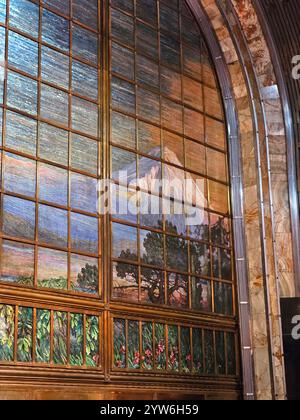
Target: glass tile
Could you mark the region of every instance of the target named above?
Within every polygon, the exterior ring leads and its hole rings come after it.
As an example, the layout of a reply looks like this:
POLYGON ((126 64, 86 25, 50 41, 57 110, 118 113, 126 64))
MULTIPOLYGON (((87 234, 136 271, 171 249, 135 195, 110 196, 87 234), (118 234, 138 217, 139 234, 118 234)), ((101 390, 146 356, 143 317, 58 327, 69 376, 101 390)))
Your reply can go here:
POLYGON ((169 371, 178 372, 179 370, 179 338, 178 327, 176 326, 171 325, 169 326, 168 327, 168 369, 169 371))
POLYGON ((126 343, 126 324, 125 320, 121 319, 114 319, 113 325, 114 327, 114 366, 117 368, 125 368, 126 366, 126 356, 127 352, 126 343))
POLYGON ((224 154, 209 148, 207 148, 207 175, 218 180, 225 182, 227 181, 227 166, 226 157, 224 154))
MULTIPOLYGON (((197 143, 197 142, 186 140, 185 143, 185 157, 186 167, 191 170, 200 173, 204 175, 206 175, 206 161, 207 163, 206 154, 206 148, 202 145, 197 143)), ((215 164, 215 162, 214 162, 210 164, 215 164)))
POLYGON ((134 80, 135 76, 135 62, 134 53, 128 49, 118 44, 113 42, 112 44, 111 61, 111 68, 113 73, 116 73, 130 80, 134 80))
POLYGON ((52 203, 55 203, 60 205, 67 206, 68 200, 68 172, 65 170, 51 165, 40 163, 38 168, 39 184, 39 199, 45 201, 52 203))
POLYGON ((141 19, 146 21, 151 24, 157 26, 157 2, 154 0, 137 0, 136 3, 136 11, 137 17, 141 19))
POLYGON ((142 263, 159 267, 162 267, 164 264, 164 239, 162 234, 155 232, 143 230, 140 230, 140 256, 142 263))
POLYGON ((150 304, 161 305, 165 304, 165 285, 164 272, 160 270, 153 268, 141 267, 141 288, 140 299, 141 303, 146 304, 150 304))
POLYGON ((75 213, 71 213, 71 246, 74 250, 85 251, 90 253, 98 254, 98 219, 75 213))
POLYGON ((158 60, 158 35, 157 31, 153 29, 139 21, 136 21, 136 47, 137 51, 150 56, 153 60, 158 60))
POLYGON ((222 104, 220 99, 219 92, 215 89, 211 88, 207 86, 204 86, 204 90, 205 110, 206 108, 208 114, 212 116, 221 120, 223 119, 223 115, 222 104))
POLYGON ((35 356, 36 362, 41 363, 50 363, 50 344, 51 336, 50 332, 51 326, 51 313, 49 310, 37 309, 36 314, 36 335, 35 356))
POLYGON ((95 101, 99 100, 98 99, 98 72, 95 68, 79 62, 80 61, 73 60, 72 65, 72 89, 73 93, 77 93, 83 96, 88 97, 95 101))
POLYGON ((67 356, 67 330, 68 324, 67 317, 67 313, 64 312, 54 311, 53 320, 53 325, 54 329, 53 336, 53 360, 55 365, 63 365, 67 364, 68 357, 67 356))
POLYGON ((7 110, 6 115, 6 138, 5 143, 7 148, 15 149, 15 150, 35 156, 36 154, 37 122, 34 120, 16 113, 7 110))
POLYGON ((22 71, 30 74, 37 77, 38 69, 38 45, 36 42, 32 41, 27 38, 17 34, 15 32, 9 31, 8 50, 8 64, 22 71))
POLYGON ((211 274, 210 259, 211 259, 209 246, 205 244, 197 242, 192 242, 191 241, 190 246, 191 266, 192 272, 199 275, 210 276, 211 274))
POLYGON ((91 63, 97 65, 98 63, 98 36, 92 32, 79 26, 74 23, 72 30, 72 43, 73 55, 78 57, 91 63))
POLYGON ((181 369, 183 373, 187 373, 191 372, 192 366, 191 344, 190 339, 190 328, 185 327, 181 327, 180 332, 181 353, 181 369))
POLYGON ((153 123, 160 124, 160 103, 159 96, 147 90, 138 87, 137 98, 137 112, 139 116, 148 120, 153 123))
POLYGON ((190 109, 186 108, 184 110, 184 121, 185 135, 194 139, 198 141, 204 141, 204 119, 203 114, 201 114, 190 109))
POLYGON ((97 105, 82 99, 73 96, 72 101, 72 128, 77 131, 80 131, 86 134, 96 137, 98 136, 98 107, 97 105))
POLYGON ((38 253, 38 265, 37 272, 38 286, 44 288, 64 290, 67 289, 67 259, 68 261, 67 253, 55 250, 43 248, 39 248, 38 253))
POLYGON ((168 273, 168 303, 171 307, 178 308, 188 308, 188 277, 177 273, 168 273))
POLYGON ((202 374, 204 369, 203 358, 203 345, 202 330, 197 328, 193 328, 192 332, 193 334, 192 339, 193 337, 193 368, 195 373, 202 374))
POLYGON ((11 241, 4 240, 2 241, 1 260, 1 268, 0 277, 1 281, 3 281, 15 284, 22 286, 33 286, 34 282, 34 248, 33 246, 11 241))
POLYGON ((120 79, 113 77, 111 85, 111 101, 112 107, 121 111, 127 112, 133 114, 135 113, 135 101, 136 103, 135 94, 135 89, 134 85, 120 79))
POLYGON ((175 69, 176 70, 180 70, 181 59, 180 56, 180 44, 168 36, 163 34, 161 34, 160 38, 161 60, 162 64, 175 69))
POLYGON ((89 367, 98 367, 100 359, 99 348, 99 318, 96 316, 86 316, 86 345, 85 349, 86 357, 86 365, 89 367))
POLYGON ((5 23, 6 15, 6 0, 0 0, 0 22, 5 23))
POLYGON ((68 132, 49 125, 44 123, 40 123, 39 128, 39 157, 43 159, 51 161, 55 163, 60 164, 67 166, 68 164, 68 132))
POLYGON ((133 0, 111 0, 111 4, 112 6, 120 9, 125 11, 129 13, 133 13, 134 9, 134 7, 133 0))
POLYGON ((195 49, 185 46, 183 49, 183 67, 184 73, 196 79, 201 81, 202 77, 201 53, 199 49, 195 49))
POLYGON ((152 370, 153 368, 153 327, 152 323, 148 322, 143 322, 142 325, 142 352, 143 361, 142 368, 145 370, 152 370))
POLYGON ((113 263, 112 269, 113 287, 112 298, 124 302, 138 302, 139 294, 138 280, 139 276, 138 271, 138 266, 117 262, 119 263, 113 263))
POLYGON ((0 103, 3 103, 4 85, 4 81, 6 77, 5 70, 5 56, 6 36, 6 31, 4 27, 0 27, 0 103))
POLYGON ((173 236, 166 236, 167 264, 169 268, 174 269, 187 272, 188 268, 188 245, 187 241, 177 237, 173 236))
POLYGON ((137 248, 137 229, 133 227, 128 226, 114 223, 112 225, 112 252, 114 258, 118 258, 123 260, 127 260, 136 261, 138 257, 137 248))
POLYGON ((210 200, 209 205, 210 209, 221 213, 227 214, 229 211, 229 193, 228 188, 227 186, 213 181, 209 181, 209 192, 210 200))
POLYGON ((98 142, 76 134, 71 134, 71 165, 73 168, 88 172, 93 174, 97 174, 98 170, 98 142))
MULTIPOLYGON (((155 189, 155 182, 159 183, 162 177, 162 166, 161 162, 145 157, 140 156, 138 160, 138 165, 139 177, 138 184, 141 190, 150 191, 151 187, 155 189)), ((156 189, 158 190, 159 185, 156 189)))
POLYGON ((139 322, 137 321, 129 321, 128 324, 128 365, 129 369, 139 369, 140 367, 141 357, 139 347, 140 349, 139 336, 139 322))
POLYGON ((137 223, 138 205, 138 195, 135 191, 131 191, 126 188, 128 187, 119 186, 115 184, 111 184, 111 207, 112 211, 111 214, 117 218, 122 220, 126 220, 130 222, 137 223))
POLYGON ((4 190, 33 197, 35 196, 36 180, 36 162, 32 160, 16 155, 10 153, 6 153, 3 160, 4 172, 4 190))
POLYGON ((86 257, 86 256, 72 254, 71 257, 70 275, 71 279, 71 287, 73 291, 84 293, 93 294, 97 294, 99 287, 99 275, 98 260, 95 258, 86 257))
POLYGON ((144 153, 161 158, 161 148, 160 129, 157 127, 141 121, 138 121, 138 148, 140 152, 144 153))
POLYGON ((42 22, 42 41, 65 52, 69 52, 70 45, 69 22, 68 20, 49 11, 50 10, 43 9, 42 22))
POLYGON ((165 325, 163 324, 155 324, 155 365, 157 370, 166 370, 166 344, 165 329, 165 325))
POLYGON ((166 67, 161 66, 161 92, 165 95, 173 99, 181 101, 182 99, 182 84, 181 75, 178 73, 166 67))
POLYGON ((95 214, 98 210, 98 200, 97 183, 97 179, 96 179, 79 174, 73 173, 71 175, 71 207, 80 210, 87 211, 95 214))
POLYGON ((162 120, 162 125, 166 128, 182 133, 183 131, 183 111, 182 106, 177 104, 174 102, 164 98, 162 98, 161 110, 162 120))
POLYGON ((57 123, 68 126, 69 116, 69 98, 68 94, 60 90, 41 84, 41 105, 40 103, 41 110, 41 117, 48 120, 52 120, 57 123))
POLYGON ((4 195, 3 200, 3 215, 2 228, 4 233, 12 237, 17 237, 25 239, 34 240, 35 230, 35 203, 30 201, 24 200, 18 198, 4 195))
POLYGON ((230 284, 218 282, 215 282, 214 287, 215 312, 221 314, 229 316, 233 316, 233 292, 232 287, 230 284))
POLYGON ((111 36, 119 40, 124 44, 133 45, 134 43, 134 23, 133 18, 122 13, 115 9, 111 9, 111 36))
POLYGON ((112 147, 111 150, 112 159, 111 166, 111 176, 114 180, 118 180, 121 183, 126 185, 131 183, 136 183, 137 173, 137 169, 136 154, 114 147, 112 147))
POLYGON ((232 333, 227 333, 226 335, 227 365, 227 374, 232 375, 236 375, 236 352, 235 335, 232 333))
POLYGON ((160 28, 161 30, 166 32, 172 36, 172 37, 179 38, 180 34, 179 23, 179 16, 178 11, 171 9, 166 3, 162 2, 160 2, 160 28))
POLYGON ((231 235, 231 224, 229 219, 225 217, 215 214, 211 213, 210 216, 210 221, 211 239, 213 243, 230 247, 231 243, 230 237, 231 235))
POLYGON ((214 336, 213 331, 209 330, 204 330, 204 353, 205 357, 204 358, 205 364, 204 362, 205 370, 205 374, 211 375, 215 374, 215 357, 214 340, 214 336))
POLYGON ((10 0, 9 5, 9 24, 14 27, 25 33, 37 38, 38 37, 39 23, 39 6, 31 1, 25 0, 10 0))
POLYGON ((225 149, 226 140, 225 137, 225 129, 224 124, 216 120, 207 117, 205 118, 206 132, 206 141, 209 145, 214 146, 223 150, 225 149))
POLYGON ((217 374, 220 375, 225 375, 226 373, 226 366, 225 345, 225 333, 221 331, 216 331, 215 334, 215 338, 216 344, 215 342, 216 348, 216 362, 217 374))
POLYGON ((7 105, 27 113, 35 115, 37 112, 37 82, 33 80, 19 74, 9 71, 8 70, 7 87, 7 105))
POLYGON ((140 55, 136 55, 136 79, 137 83, 147 85, 153 88, 157 89, 159 86, 159 68, 157 64, 145 57, 140 55))
POLYGON ((0 304, 0 323, 2 327, 1 330, 1 335, 0 358, 1 361, 12 361, 14 357, 14 341, 15 319, 15 310, 13 306, 0 304))
POLYGON ((73 18, 90 27, 96 30, 98 29, 98 0, 73 0, 72 5, 73 18))
POLYGON ((112 112, 111 119, 111 141, 115 144, 127 147, 136 150, 136 138, 135 119, 116 112, 112 112))
POLYGON ((43 205, 39 205, 38 214, 38 218, 39 222, 38 227, 38 238, 41 243, 43 243, 59 247, 67 247, 68 243, 68 215, 67 211, 58 209, 51 207, 43 205))
POLYGON ((70 316, 70 364, 73 366, 83 366, 83 344, 84 340, 83 325, 83 315, 76 313, 71 313, 70 316))
POLYGON ((48 6, 57 11, 66 15, 69 15, 69 0, 43 0, 43 3, 48 6))
POLYGON ((203 312, 212 312, 212 303, 211 282, 209 281, 194 277, 191 281, 192 281, 192 308, 203 312))
POLYGON ((67 89, 69 88, 69 64, 70 58, 52 49, 42 45, 41 62, 41 75, 42 79, 46 81, 54 84, 60 87, 67 89))
POLYGON ((32 338, 33 332, 33 309, 26 307, 18 307, 18 320, 17 343, 17 360, 21 362, 32 362, 32 348, 33 342, 32 338))
POLYGON ((202 84, 188 77, 183 77, 183 88, 184 100, 185 104, 186 104, 200 111, 203 111, 203 91, 202 84))
POLYGON ((200 48, 200 43, 202 39, 199 28, 195 19, 191 19, 187 17, 182 15, 181 18, 181 33, 183 42, 190 45, 190 46, 197 47, 198 44, 200 48))

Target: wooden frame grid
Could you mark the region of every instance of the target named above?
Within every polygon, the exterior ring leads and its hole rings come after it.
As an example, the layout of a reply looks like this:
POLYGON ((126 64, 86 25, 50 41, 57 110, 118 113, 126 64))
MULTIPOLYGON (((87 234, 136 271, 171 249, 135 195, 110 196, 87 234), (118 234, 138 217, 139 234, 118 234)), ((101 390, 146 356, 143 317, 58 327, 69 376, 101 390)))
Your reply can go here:
MULTIPOLYGON (((209 176, 206 159, 205 174, 187 167, 186 162, 179 166, 162 158, 156 158, 139 150, 117 144, 110 140, 112 111, 134 119, 135 123, 135 141, 138 146, 138 122, 150 123, 160 130, 160 144, 162 145, 164 131, 178 136, 179 132, 164 126, 160 110, 159 124, 138 115, 137 94, 139 88, 159 96, 159 105, 161 110, 163 100, 167 99, 182 107, 182 119, 185 108, 201 114, 206 127, 206 118, 224 125, 224 134, 226 130, 224 119, 211 116, 205 105, 205 88, 213 89, 220 94, 218 87, 205 82, 203 66, 200 80, 184 73, 183 60, 185 42, 181 42, 180 51, 181 63, 179 72, 181 79, 181 99, 177 100, 160 91, 139 83, 136 79, 136 58, 134 69, 135 77, 133 81, 117 73, 110 72, 111 56, 110 49, 113 42, 155 62, 145 51, 141 52, 109 36, 111 6, 109 0, 98 0, 98 17, 99 27, 97 31, 39 2, 39 35, 37 39, 9 25, 8 14, 10 0, 7 0, 7 16, 5 25, 0 23, 0 27, 6 27, 6 62, 8 62, 8 30, 12 31, 38 43, 39 53, 39 66, 37 78, 8 65, 5 73, 12 71, 38 83, 38 111, 36 116, 6 105, 7 93, 7 77, 5 77, 3 111, 3 141, 1 149, 2 156, 7 153, 30 159, 36 163, 36 193, 35 198, 4 190, 4 169, 2 164, 1 188, 1 220, 3 220, 3 195, 15 197, 35 203, 36 220, 34 241, 10 236, 0 232, 0 246, 4 239, 30 245, 35 247, 35 282, 33 287, 18 287, 1 281, 0 288, 0 304, 33 307, 33 324, 36 324, 36 310, 42 308, 51 310, 50 325, 51 334, 50 359, 53 360, 54 310, 60 310, 68 313, 68 358, 70 354, 70 313, 79 313, 83 315, 84 325, 84 348, 86 343, 85 322, 88 315, 100 316, 100 343, 101 367, 95 369, 99 379, 106 382, 124 380, 139 381, 143 378, 150 381, 163 381, 166 387, 176 381, 201 383, 207 380, 232 385, 235 390, 239 383, 239 367, 237 329, 237 310, 235 301, 234 250, 231 236, 229 246, 212 243, 210 227, 208 241, 194 239, 188 234, 184 236, 161 229, 151 227, 138 223, 127 223, 118 217, 100 216, 98 212, 93 212, 72 208, 70 204, 71 184, 71 173, 87 176, 97 181, 102 178, 109 178, 111 171, 111 147, 115 146, 122 150, 135 153, 137 166, 139 157, 150 158, 163 166, 168 165, 196 176, 204 177, 207 183, 215 182, 227 188, 228 213, 209 209, 209 204, 205 209, 218 216, 228 218, 231 227, 230 204, 230 184, 228 172, 226 181, 209 176), (138 370, 134 372, 128 368, 128 361, 125 369, 115 369, 113 365, 113 318, 126 319, 128 329, 128 320, 139 321, 139 346, 142 351, 142 331, 141 326, 143 322, 160 323, 164 325, 166 338, 168 338, 168 325, 178 325, 179 364, 181 361, 180 326, 190 328, 189 332, 191 352, 193 358, 193 328, 202 329, 202 343, 204 343, 204 330, 221 331, 225 333, 225 356, 227 356, 226 333, 235 333, 236 375, 212 375, 208 378, 203 378, 191 373, 176 374, 169 372, 138 370), (123 262, 128 264, 128 260, 112 258, 112 223, 117 223, 136 228, 138 232, 137 246, 140 251, 140 238, 139 233, 142 229, 164 235, 164 281, 165 305, 134 304, 111 298, 112 285, 111 276, 111 262, 123 262), (37 122, 38 130, 40 123, 45 123, 68 132, 68 164, 64 165, 6 147, 5 143, 6 131, 6 111, 12 111, 37 122), (189 254, 189 266, 187 271, 172 269, 166 265, 166 236, 210 246, 211 254, 213 247, 230 252, 232 279, 228 280, 210 276, 198 275, 192 272, 189 254), (72 48, 72 23, 97 35, 99 45, 97 66, 76 55, 76 60, 98 70, 98 101, 71 90, 73 53, 72 48), (37 288, 37 251, 40 247, 68 253, 68 291, 37 288), (40 204, 68 212, 68 248, 60 247, 38 242, 38 208, 40 204), (100 292, 97 296, 71 291, 70 266, 70 253, 99 259, 99 282, 100 292), (49 164, 61 169, 68 171, 68 205, 64 206, 39 199, 38 168, 39 164, 49 164), (70 222, 71 213, 98 218, 98 254, 72 250, 71 244, 70 222), (64 55, 69 58, 69 89, 62 88, 42 78, 41 65, 41 46, 45 46, 64 55), (42 84, 60 90, 68 95, 68 128, 57 122, 40 117, 40 93, 42 84), (68 54, 53 46, 44 42, 42 38, 42 13, 44 8, 69 21, 70 27, 70 49, 68 54), (71 165, 71 134, 81 135, 98 143, 98 174, 83 171, 71 165), (98 107, 98 137, 73 129, 71 117, 72 101, 74 97, 88 101, 98 107), (111 77, 115 77, 135 87, 135 113, 125 112, 110 106, 111 77), (167 281, 168 272, 187 276, 188 288, 188 308, 173 308, 168 304, 167 281), (192 310, 191 281, 192 277, 211 281, 212 311, 208 313, 192 310), (219 314, 215 312, 214 293, 214 282, 231 285, 232 289, 233 311, 231 315, 219 314), (183 79, 184 75, 201 85, 203 107, 202 111, 186 103, 184 97, 183 79)), ((224 156, 228 165, 226 139, 224 149, 208 144, 206 140, 200 141, 186 135, 184 122, 182 137, 185 157, 186 140, 196 144, 217 152, 224 156)), ((58 368, 51 363, 40 367, 79 372, 88 368, 84 366, 77 367, 71 366, 68 359, 67 366, 58 368)), ((139 271, 139 299, 141 295, 141 267, 158 268, 141 262, 140 254, 137 261, 130 261, 130 264, 137 266, 139 271)), ((158 46, 158 76, 160 81, 162 67, 173 71, 174 69, 162 63, 158 46)), ((136 16, 133 21, 139 22, 151 29, 151 25, 136 16)), ((17 337, 18 311, 15 313, 15 337, 17 337)), ((36 328, 33 328, 33 353, 36 340, 36 328)), ((161 33, 158 25, 157 40, 159 47, 161 33)), ((207 198, 210 203, 210 186, 207 184, 207 198)), ((155 352, 155 332, 153 326, 153 352, 155 352)), ((15 360, 13 364, 19 368, 25 365, 15 360)), ((210 269, 213 274, 213 258, 210 257, 210 269)), ((167 1, 157 0, 158 8, 160 3, 168 5, 167 1)), ((168 340, 166 340, 166 352, 168 364, 168 340)), ((136 45, 137 36, 135 24, 134 35, 136 45)), ((33 363, 25 366, 36 367, 38 364, 33 363)), ((170 33, 162 31, 165 36, 170 37, 170 33)), ((0 361, 0 370, 6 364, 0 361)), ((16 355, 17 339, 14 343, 16 355)), ((205 53, 205 61, 210 58, 205 53)), ((204 140, 207 134, 204 127, 204 140)), ((182 28, 181 14, 179 24, 182 28)), ((39 130, 36 141, 39 142, 39 130)), ((131 16, 123 10, 124 15, 131 16)), ((136 0, 133 5, 136 11, 136 0)), ((85 352, 83 358, 86 363, 85 352)))
MULTIPOLYGON (((1 196, 1 227, 3 218, 3 195, 15 197, 36 203, 35 220, 35 240, 30 240, 3 234, 1 229, 1 240, 8 240, 35 246, 35 252, 35 272, 33 289, 41 289, 37 284, 37 256, 39 248, 44 248, 67 252, 68 258, 68 282, 67 293, 89 297, 94 297, 84 293, 76 292, 71 289, 71 281, 70 277, 71 267, 71 253, 78 256, 96 258, 98 262, 99 272, 99 281, 97 297, 102 295, 102 264, 101 259, 102 255, 102 217, 98 213, 71 207, 71 174, 78 174, 93 179, 97 182, 102 176, 101 160, 103 144, 100 132, 101 128, 102 102, 102 84, 101 80, 102 58, 99 51, 96 65, 75 54, 77 61, 95 68, 98 74, 98 98, 96 102, 89 97, 81 95, 71 90, 72 82, 72 62, 74 56, 72 52, 72 30, 75 21, 77 26, 88 30, 97 36, 97 41, 100 47, 102 36, 102 27, 100 17, 101 0, 97 3, 99 12, 98 21, 98 31, 72 18, 72 1, 68 0, 70 4, 70 16, 64 15, 40 1, 39 6, 39 33, 37 38, 21 31, 9 24, 9 12, 10 0, 7 0, 7 6, 5 29, 6 27, 6 41, 5 60, 8 64, 8 34, 12 29, 14 33, 21 35, 37 43, 38 47, 38 76, 35 77, 17 68, 7 65, 5 71, 5 84, 3 106, 3 126, 2 163, 6 153, 12 153, 17 156, 31 159, 32 163, 35 162, 36 168, 35 178, 36 186, 36 192, 34 197, 4 190, 4 163, 2 167, 2 172, 0 192, 1 196), (18 114, 37 121, 36 156, 5 146, 6 111, 12 111, 18 114), (50 206, 54 209, 66 210, 68 220, 68 244, 67 248, 52 245, 38 240, 38 210, 40 205, 50 206), (35 116, 6 105, 7 93, 7 75, 10 70, 31 80, 37 81, 37 115, 35 116), (53 167, 65 170, 68 178, 67 187, 68 201, 66 206, 60 204, 39 199, 39 164, 47 164, 53 167), (62 129, 68 134, 68 164, 64 165, 50 160, 39 158, 39 137, 40 123, 50 124, 51 127, 62 129), (96 220, 98 225, 98 251, 94 253, 73 248, 71 244, 71 234, 70 230, 71 222, 71 214, 75 214, 92 217, 96 220), (42 78, 41 67, 41 60, 42 46, 58 52, 69 59, 69 89, 65 89, 42 78), (68 125, 64 126, 54 120, 49 120, 41 117, 41 85, 52 87, 68 94, 68 125), (96 141, 98 152, 97 174, 78 169, 71 164, 71 134, 83 136, 87 139, 96 141), (43 9, 53 13, 67 20, 69 27, 69 52, 67 53, 56 47, 43 41, 42 36, 42 21, 43 9), (72 97, 85 100, 98 106, 98 137, 93 136, 83 131, 73 130, 72 125, 72 97)), ((66 293, 66 290, 56 290, 55 293, 66 293)), ((4 25, 0 23, 1 28, 4 25)))

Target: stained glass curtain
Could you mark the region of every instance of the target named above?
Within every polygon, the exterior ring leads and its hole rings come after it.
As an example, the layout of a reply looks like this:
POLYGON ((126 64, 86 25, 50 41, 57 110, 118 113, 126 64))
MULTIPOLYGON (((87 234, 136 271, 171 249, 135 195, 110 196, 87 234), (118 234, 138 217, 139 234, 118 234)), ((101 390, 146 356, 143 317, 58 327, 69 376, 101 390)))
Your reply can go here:
POLYGON ((167 383, 171 375, 186 377, 221 376, 234 378, 238 375, 236 322, 227 145, 222 102, 213 67, 202 35, 184 0, 113 0, 109 1, 87 0, 0 0, 1 106, 2 139, 1 144, 0 364, 13 364, 83 369, 104 377, 134 372, 139 377, 164 376, 167 383), (201 181, 203 187, 201 204, 192 193, 184 198, 184 209, 202 208, 204 216, 199 224, 189 224, 187 211, 179 215, 174 211, 163 214, 166 203, 172 210, 179 199, 176 192, 161 188, 156 194, 133 184, 136 178, 144 180, 144 186, 152 179, 201 181), (107 176, 113 180, 119 208, 132 199, 136 212, 101 215, 97 182, 107 176), (152 214, 144 210, 150 198, 158 203, 159 212, 152 214), (127 175, 120 178, 119 171, 127 175))

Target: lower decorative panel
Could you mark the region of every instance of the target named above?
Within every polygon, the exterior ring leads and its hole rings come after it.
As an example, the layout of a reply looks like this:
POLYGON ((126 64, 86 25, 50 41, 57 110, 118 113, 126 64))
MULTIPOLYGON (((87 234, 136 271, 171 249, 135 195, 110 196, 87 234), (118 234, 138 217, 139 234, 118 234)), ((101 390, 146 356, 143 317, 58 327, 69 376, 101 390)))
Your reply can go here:
POLYGON ((100 323, 101 319, 96 315, 21 306, 16 306, 0 304, 0 362, 33 364, 47 365, 59 367, 65 367, 70 366, 75 367, 100 368, 100 323))
POLYGON ((114 370, 121 371, 127 371, 148 373, 189 375, 235 377, 237 373, 236 336, 234 332, 183 325, 153 321, 113 318, 113 324, 114 370))

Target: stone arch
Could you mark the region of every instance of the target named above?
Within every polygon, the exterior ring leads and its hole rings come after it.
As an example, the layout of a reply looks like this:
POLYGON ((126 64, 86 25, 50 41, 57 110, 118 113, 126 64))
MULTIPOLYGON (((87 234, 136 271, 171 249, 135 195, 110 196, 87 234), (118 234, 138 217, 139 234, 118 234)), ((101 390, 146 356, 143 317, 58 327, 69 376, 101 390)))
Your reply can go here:
MULTIPOLYGON (((236 111, 241 157, 241 181, 243 201, 242 215, 244 223, 247 281, 239 267, 243 258, 236 254, 238 275, 239 289, 239 304, 241 327, 244 385, 244 398, 284 399, 286 395, 280 311, 280 297, 293 297, 296 292, 295 277, 297 254, 292 248, 293 238, 293 209, 290 205, 291 187, 288 182, 288 143, 281 94, 272 61, 272 55, 261 24, 254 0, 187 0, 197 17, 206 21, 204 26, 209 23, 219 44, 223 57, 213 56, 218 71, 218 60, 223 60, 231 80, 231 93, 236 111), (245 288, 249 290, 248 297, 245 302, 245 288), (250 322, 250 331, 247 330, 247 322, 250 322)), ((237 241, 241 241, 239 235, 242 231, 235 232, 237 241)), ((233 190, 235 173, 232 161, 233 190)), ((230 142, 234 142, 234 136, 229 138, 230 142)), ((236 212, 235 219, 240 216, 236 212)))

